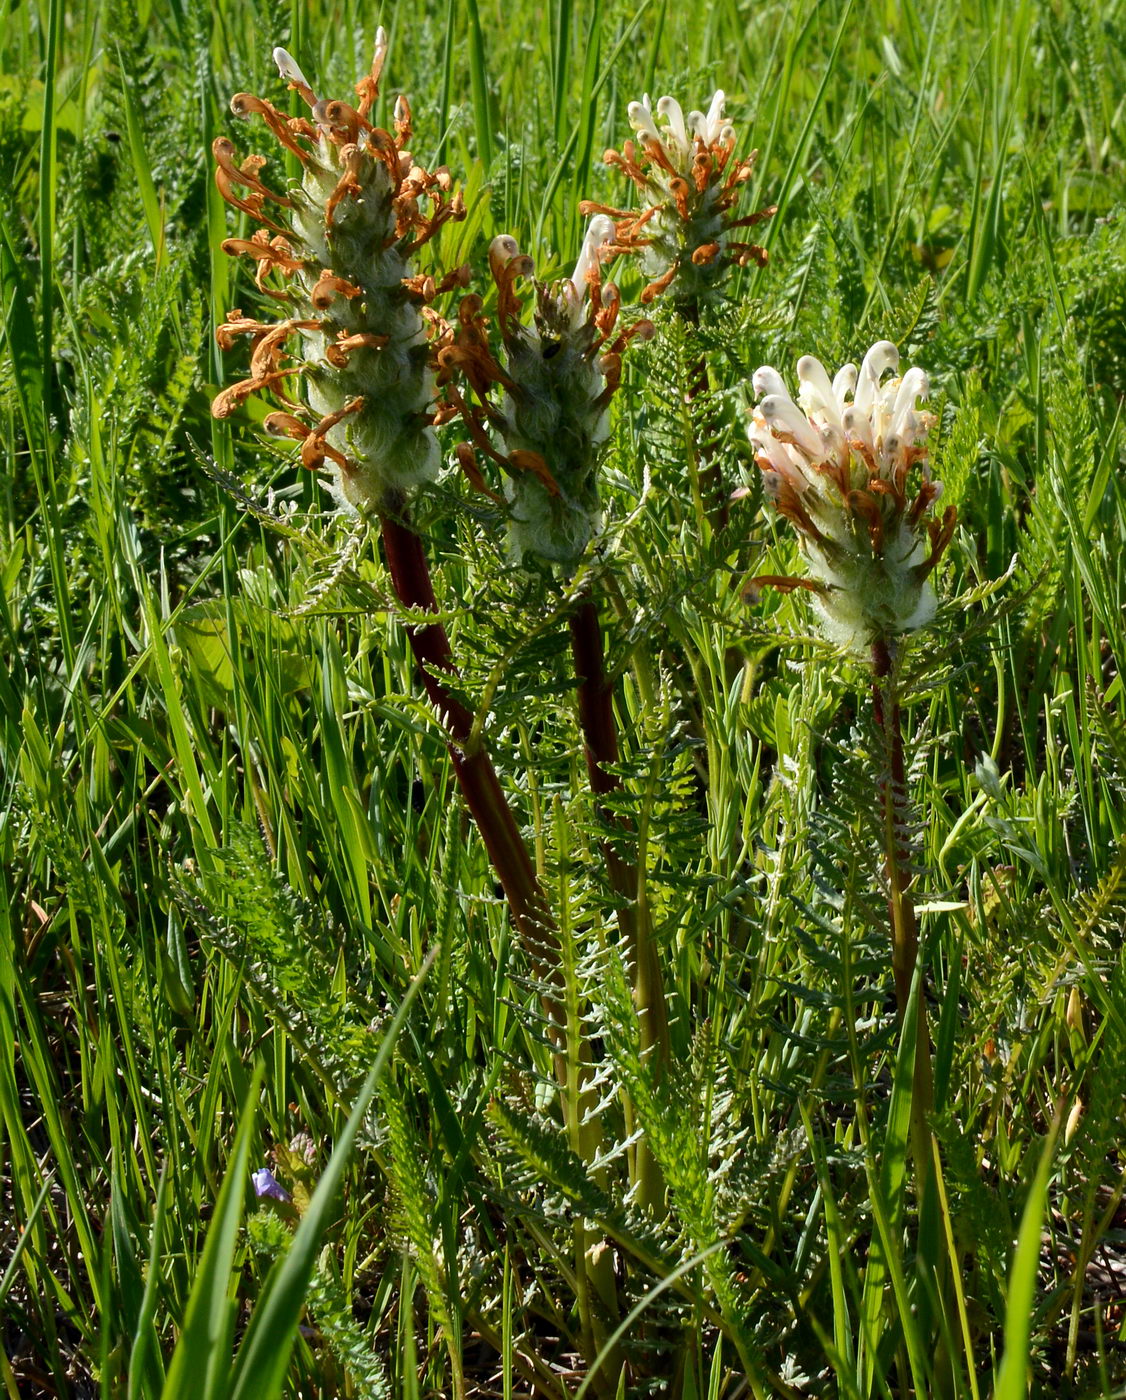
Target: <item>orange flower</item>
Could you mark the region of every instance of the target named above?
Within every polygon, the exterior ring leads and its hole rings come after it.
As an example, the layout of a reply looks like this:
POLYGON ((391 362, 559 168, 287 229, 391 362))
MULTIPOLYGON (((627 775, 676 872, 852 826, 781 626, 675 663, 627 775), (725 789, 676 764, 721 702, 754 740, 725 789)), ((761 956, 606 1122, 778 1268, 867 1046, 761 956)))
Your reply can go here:
POLYGON ((676 302, 697 306, 718 294, 731 266, 767 262, 767 252, 758 245, 732 239, 732 231, 757 224, 776 213, 775 205, 736 219, 732 213, 743 184, 750 178, 757 151, 741 161, 735 160, 736 132, 724 119, 724 93, 716 91, 707 113, 691 112, 686 119, 679 103, 671 97, 661 97, 654 114, 648 97, 628 105, 629 120, 639 140, 626 142, 621 152, 607 149, 604 161, 620 169, 642 191, 643 208, 633 212, 585 201, 581 211, 608 215, 617 223, 614 250, 636 254, 651 281, 642 294, 643 304, 668 290, 676 302))
POLYGON ((355 510, 381 510, 438 472, 439 452, 432 426, 435 415, 427 301, 465 277, 460 269, 439 284, 414 272, 410 257, 449 220, 464 218, 464 204, 445 168, 428 173, 410 155, 411 120, 405 98, 396 103, 393 135, 370 121, 387 47, 385 32, 378 30, 371 70, 356 84, 357 103, 321 99, 286 50, 273 51, 280 73, 308 104, 310 117, 289 118, 266 99, 243 93, 232 98, 232 111, 244 118, 259 118, 283 150, 297 157, 302 169, 301 185, 280 193, 262 178, 266 158, 253 154, 240 163, 232 142, 223 136, 214 143, 217 186, 226 201, 262 226, 250 239, 232 238, 223 243, 226 251, 254 259, 258 289, 287 305, 288 316, 272 326, 232 312, 216 334, 221 348, 230 348, 238 336, 252 336, 251 376, 218 394, 212 413, 223 418, 252 393, 271 392, 285 407, 267 421, 279 434, 302 442, 301 462, 310 469, 325 469, 339 500, 355 510))

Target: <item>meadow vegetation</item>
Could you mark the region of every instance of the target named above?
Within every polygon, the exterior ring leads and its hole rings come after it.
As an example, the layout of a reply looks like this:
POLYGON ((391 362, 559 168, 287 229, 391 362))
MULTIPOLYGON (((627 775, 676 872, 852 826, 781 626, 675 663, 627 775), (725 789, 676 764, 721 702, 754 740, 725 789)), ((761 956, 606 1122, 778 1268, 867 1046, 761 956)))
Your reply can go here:
POLYGON ((410 0, 372 10, 348 0, 0 0, 0 1390, 11 1397, 627 1397, 1106 1397, 1126 1395, 1126 484, 1126 5, 1050 0, 927 3, 410 0), (247 350, 214 339, 234 308, 269 317, 270 300, 222 243, 254 232, 213 181, 215 139, 270 156, 263 180, 293 186, 302 165, 229 111, 238 91, 305 113, 270 59, 283 44, 318 91, 349 98, 382 21, 390 47, 372 120, 393 129, 397 93, 409 95, 415 160, 448 167, 466 210, 416 251, 420 278, 470 265, 470 282, 434 292, 433 321, 455 325, 467 294, 495 321, 516 243, 548 283, 569 276, 584 236, 583 202, 628 209, 637 195, 603 152, 631 138, 628 103, 669 93, 700 109, 722 88, 741 159, 759 150, 735 213, 777 208, 746 235, 766 250, 695 295, 642 297, 654 274, 625 252, 601 272, 621 287, 621 325, 652 321, 625 349, 597 480, 602 516, 550 563, 511 549, 498 460, 529 466, 528 442, 476 414, 498 457, 460 458, 464 418, 439 423, 437 478, 344 512, 289 442, 262 431, 269 406, 252 396, 215 418, 211 401, 247 374, 247 350), (929 455, 950 530, 932 573, 934 617, 874 657, 825 640, 808 589, 769 586, 812 568, 747 435, 755 370, 814 355, 832 371, 885 340, 929 375, 929 455), (527 857, 525 886, 498 848, 499 793, 527 857), (434 600, 402 586, 408 533, 428 559, 434 600))

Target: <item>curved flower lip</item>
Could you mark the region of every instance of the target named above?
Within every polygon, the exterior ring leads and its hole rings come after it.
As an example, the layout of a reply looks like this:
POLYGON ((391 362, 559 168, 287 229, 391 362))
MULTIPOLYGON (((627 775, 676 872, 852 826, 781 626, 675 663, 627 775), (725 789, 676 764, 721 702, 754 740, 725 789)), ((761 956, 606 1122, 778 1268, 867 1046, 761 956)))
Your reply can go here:
POLYGON ((562 295, 570 308, 572 325, 576 326, 581 322, 591 280, 591 274, 598 271, 601 260, 600 254, 603 247, 614 242, 617 227, 608 215, 597 214, 592 217, 585 233, 579 256, 572 274, 563 284, 562 295))
POLYGON ((724 119, 725 93, 717 89, 712 97, 707 114, 692 110, 686 118, 681 104, 671 95, 662 96, 657 103, 655 117, 649 93, 628 105, 627 114, 631 126, 644 142, 658 144, 676 166, 686 173, 690 170, 696 151, 696 143, 701 141, 706 148, 733 143, 736 130, 724 119), (658 126, 656 117, 664 118, 664 125, 658 126))
POLYGON ((735 139, 735 128, 725 120, 724 111, 726 96, 722 90, 717 90, 713 95, 708 112, 704 114, 697 111, 689 112, 688 125, 698 139, 710 146, 718 142, 724 144, 735 139))
MULTIPOLYGON (((844 468, 850 451, 863 458, 874 477, 893 482, 898 490, 910 464, 926 456, 922 446, 932 419, 916 405, 929 396, 929 378, 921 368, 911 367, 902 376, 884 380, 888 372, 899 369, 899 349, 890 341, 879 341, 868 350, 859 369, 852 363, 842 366, 832 380, 819 360, 807 354, 797 361, 798 393, 795 404, 781 376, 770 366, 759 367, 751 380, 758 399, 752 436, 757 445, 766 447, 764 433, 795 450, 788 457, 799 473, 830 466, 844 468)), ((777 470, 779 453, 767 450, 772 466, 777 470)))

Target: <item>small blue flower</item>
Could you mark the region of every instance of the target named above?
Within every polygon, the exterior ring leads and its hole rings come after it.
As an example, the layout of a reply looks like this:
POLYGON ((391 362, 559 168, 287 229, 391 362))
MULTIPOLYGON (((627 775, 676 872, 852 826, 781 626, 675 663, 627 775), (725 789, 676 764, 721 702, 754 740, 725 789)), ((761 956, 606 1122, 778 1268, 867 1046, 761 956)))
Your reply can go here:
POLYGON ((262 1167, 252 1173, 252 1179, 257 1198, 269 1198, 283 1202, 289 1202, 291 1198, 290 1194, 280 1185, 268 1167, 262 1167))

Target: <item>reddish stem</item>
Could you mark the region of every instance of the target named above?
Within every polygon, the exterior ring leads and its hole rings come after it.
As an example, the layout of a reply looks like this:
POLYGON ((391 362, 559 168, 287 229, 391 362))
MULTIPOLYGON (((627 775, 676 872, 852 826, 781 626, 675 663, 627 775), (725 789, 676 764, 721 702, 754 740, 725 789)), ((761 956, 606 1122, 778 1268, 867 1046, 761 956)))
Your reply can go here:
MULTIPOLYGON (((407 625, 408 638, 426 691, 447 733, 447 746, 462 794, 484 841, 495 872, 503 888, 516 927, 531 960, 535 976, 554 989, 562 984, 559 943, 547 900, 524 841, 487 752, 479 744, 469 747, 473 729, 473 714, 443 683, 440 673, 457 674, 444 625, 435 623, 407 625)), ((383 551, 398 600, 411 611, 438 612, 422 540, 411 527, 403 506, 394 514, 381 515, 383 551)), ((550 1019, 561 1029, 562 1005, 553 994, 544 998, 550 1019)))
POLYGON ((570 629, 573 655, 578 682, 578 697, 580 720, 584 741, 586 762, 592 790, 598 796, 604 796, 621 789, 620 777, 607 769, 618 764, 619 752, 613 708, 613 689, 605 673, 601 631, 597 606, 591 598, 583 598, 570 616, 570 629))

